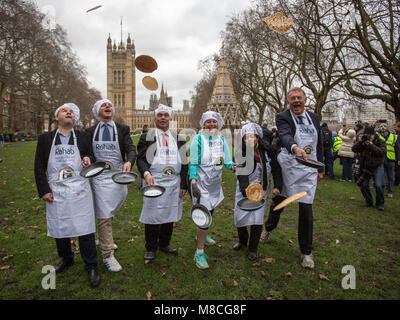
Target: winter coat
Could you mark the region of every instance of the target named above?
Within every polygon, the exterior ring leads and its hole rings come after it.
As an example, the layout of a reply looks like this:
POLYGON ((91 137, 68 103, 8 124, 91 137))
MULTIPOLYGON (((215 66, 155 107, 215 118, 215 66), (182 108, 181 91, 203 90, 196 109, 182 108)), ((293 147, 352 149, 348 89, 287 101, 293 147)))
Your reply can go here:
POLYGON ((356 136, 355 130, 351 129, 348 129, 343 132, 343 128, 339 130, 338 136, 342 139, 342 143, 340 149, 337 155, 341 157, 354 158, 354 153, 352 150, 353 145, 355 141, 355 134, 356 136))
POLYGON ((383 163, 386 157, 386 143, 380 139, 376 134, 372 144, 366 146, 363 141, 356 142, 352 148, 352 152, 359 154, 360 158, 360 170, 366 170, 370 171, 372 175, 376 168, 383 163))

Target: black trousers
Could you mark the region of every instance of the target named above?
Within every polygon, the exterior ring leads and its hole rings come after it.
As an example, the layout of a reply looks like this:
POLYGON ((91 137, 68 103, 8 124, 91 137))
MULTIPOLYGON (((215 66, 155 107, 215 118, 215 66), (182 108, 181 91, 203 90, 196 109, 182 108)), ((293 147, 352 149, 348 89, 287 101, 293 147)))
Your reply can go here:
POLYGON ((399 167, 397 160, 395 163, 395 175, 394 186, 399 186, 400 180, 400 165, 399 167))
MULTIPOLYGON (((95 233, 90 234, 78 237, 80 253, 83 260, 85 264, 85 269, 87 270, 96 269, 98 264, 97 259, 97 254, 95 242, 95 233)), ((58 253, 59 257, 65 259, 69 259, 74 260, 74 254, 71 248, 71 238, 59 238, 55 239, 58 253)))
MULTIPOLYGON (((313 225, 313 217, 312 204, 307 204, 299 202, 299 209, 298 232, 298 239, 300 250, 303 254, 309 255, 312 251, 313 225)), ((275 196, 272 200, 267 221, 265 223, 265 229, 269 232, 275 229, 279 223, 280 215, 283 209, 278 210, 274 213, 273 208, 286 198, 282 196, 275 196)))
POLYGON ((173 231, 173 222, 170 223, 160 224, 145 224, 145 244, 146 250, 151 251, 156 251, 160 247, 164 247, 169 246, 173 231))
POLYGON ((260 238, 262 231, 262 225, 251 225, 250 228, 250 239, 247 227, 247 226, 243 227, 239 227, 237 228, 238 232, 239 240, 241 244, 247 246, 247 242, 248 243, 248 247, 250 252, 257 252, 257 250, 260 238))

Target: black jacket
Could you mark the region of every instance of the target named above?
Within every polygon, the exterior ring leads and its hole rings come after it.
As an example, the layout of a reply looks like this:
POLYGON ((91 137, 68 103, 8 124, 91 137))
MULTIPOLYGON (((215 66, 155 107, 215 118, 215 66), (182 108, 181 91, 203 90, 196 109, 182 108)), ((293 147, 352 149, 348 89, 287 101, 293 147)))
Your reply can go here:
MULTIPOLYGON (((46 176, 49 156, 53 139, 57 130, 52 131, 43 133, 39 136, 36 149, 34 167, 34 173, 39 196, 40 198, 44 195, 48 193, 52 192, 48 183, 47 174, 46 176)), ((90 157, 91 162, 96 162, 93 154, 91 141, 89 136, 86 132, 82 131, 75 130, 77 141, 78 148, 80 152, 81 159, 86 156, 90 157)), ((56 138, 55 144, 62 144, 58 135, 56 138)), ((73 145, 73 137, 72 134, 68 144, 73 145)))
MULTIPOLYGON (((282 177, 281 168, 278 162, 276 154, 270 144, 266 142, 259 138, 257 149, 260 159, 262 170, 262 182, 263 190, 267 190, 268 184, 267 176, 266 165, 267 160, 265 154, 266 153, 271 160, 270 165, 274 183, 274 187, 282 191, 282 177)), ((249 184, 249 175, 239 175, 238 173, 237 178, 239 182, 239 187, 240 191, 244 197, 247 197, 245 191, 249 184)), ((242 139, 242 154, 240 158, 236 153, 235 159, 245 158, 245 144, 242 139)), ((246 162, 242 163, 238 163, 238 167, 246 167, 246 162)), ((256 160, 254 156, 254 162, 253 173, 256 168, 256 160)))
MULTIPOLYGON (((137 162, 137 166, 142 178, 144 178, 144 174, 146 171, 150 171, 151 164, 146 157, 147 150, 156 142, 155 129, 151 129, 151 130, 147 132, 142 134, 139 140, 137 147, 138 153, 137 162)), ((186 190, 188 189, 188 161, 186 151, 186 140, 181 139, 179 136, 177 138, 176 134, 172 133, 173 136, 177 142, 178 147, 182 163, 181 168, 180 174, 181 180, 181 184, 180 188, 186 190)), ((156 151, 156 148, 154 148, 154 156, 156 151)))
MULTIPOLYGON (((287 149, 290 154, 291 152, 291 146, 295 143, 294 138, 296 131, 296 126, 294 122, 289 109, 287 109, 276 116, 275 120, 279 137, 281 144, 281 146, 287 149)), ((319 118, 318 115, 312 112, 308 111, 312 121, 318 133, 317 149, 316 152, 318 161, 323 162, 323 140, 321 131, 319 118)), ((319 169, 319 173, 323 171, 323 169, 319 169)))
MULTIPOLYGON (((136 149, 132 141, 130 134, 130 130, 129 126, 115 122, 117 130, 118 136, 119 147, 121 152, 122 158, 124 162, 129 161, 132 169, 136 159, 136 149)), ((97 124, 85 130, 90 134, 90 140, 92 141, 93 137, 97 124)), ((94 141, 98 141, 98 137, 100 130, 98 130, 94 141)), ((115 134, 113 132, 113 140, 115 134)))
POLYGON ((363 141, 359 141, 354 144, 352 148, 353 152, 358 154, 360 158, 360 170, 366 170, 373 174, 376 168, 383 163, 386 157, 386 145, 385 141, 381 140, 376 134, 372 144, 366 145, 363 141))

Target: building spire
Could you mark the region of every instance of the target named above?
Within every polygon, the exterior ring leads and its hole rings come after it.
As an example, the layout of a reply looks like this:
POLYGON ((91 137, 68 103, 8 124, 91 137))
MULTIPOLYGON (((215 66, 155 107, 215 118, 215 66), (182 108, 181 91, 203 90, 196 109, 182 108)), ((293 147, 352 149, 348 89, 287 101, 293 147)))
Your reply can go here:
POLYGON ((121 47, 123 43, 123 31, 122 27, 123 23, 122 25, 122 18, 123 18, 121 15, 121 23, 120 21, 121 29, 121 47))

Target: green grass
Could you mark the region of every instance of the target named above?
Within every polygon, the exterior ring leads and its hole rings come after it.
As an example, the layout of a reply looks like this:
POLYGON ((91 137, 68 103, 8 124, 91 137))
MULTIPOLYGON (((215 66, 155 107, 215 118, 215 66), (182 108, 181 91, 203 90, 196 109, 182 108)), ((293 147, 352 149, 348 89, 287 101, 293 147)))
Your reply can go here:
POLYGON ((184 199, 184 214, 174 229, 172 245, 180 249, 177 258, 157 251, 157 259, 152 263, 144 265, 144 226, 138 222, 142 204, 142 198, 137 189, 137 183, 128 186, 129 194, 123 207, 114 218, 114 238, 119 247, 115 254, 124 269, 116 274, 106 272, 99 255, 99 268, 102 278, 101 286, 95 290, 90 287, 81 257, 77 252, 74 266, 56 277, 56 290, 44 290, 41 285, 43 265, 55 265, 59 261, 54 240, 46 236, 45 203, 38 198, 33 172, 35 142, 10 143, 0 150, 0 157, 4 160, 0 165, 0 270, 0 289, 0 299, 124 299, 147 300, 146 292, 151 292, 151 299, 181 300, 192 299, 257 299, 400 299, 399 259, 400 247, 399 219, 400 215, 400 191, 396 189, 393 199, 385 199, 385 212, 363 207, 363 198, 358 188, 352 183, 339 181, 341 170, 337 160, 335 164, 335 181, 325 178, 319 183, 314 204, 314 253, 316 266, 314 270, 304 270, 300 265, 297 232, 298 206, 294 204, 287 207, 282 215, 279 225, 268 244, 260 243, 258 260, 252 262, 247 259, 246 251, 234 252, 231 247, 237 240, 237 233, 233 221, 233 214, 235 187, 235 176, 225 170, 223 180, 225 199, 215 212, 210 234, 218 244, 205 250, 209 257, 210 270, 198 270, 193 262, 196 228, 190 218, 191 201, 187 194, 184 199), (344 290, 341 286, 343 276, 341 272, 344 265, 353 265, 356 271, 356 290, 344 290), (267 263, 264 258, 275 258, 275 263, 267 263), (320 275, 326 276, 328 280, 321 279, 320 275))

